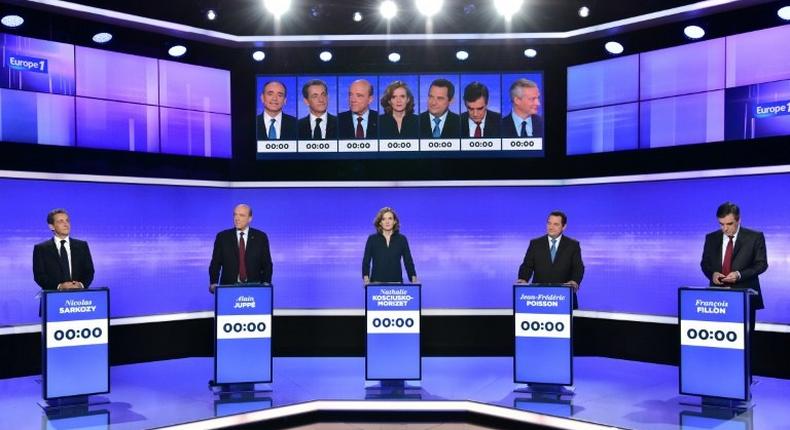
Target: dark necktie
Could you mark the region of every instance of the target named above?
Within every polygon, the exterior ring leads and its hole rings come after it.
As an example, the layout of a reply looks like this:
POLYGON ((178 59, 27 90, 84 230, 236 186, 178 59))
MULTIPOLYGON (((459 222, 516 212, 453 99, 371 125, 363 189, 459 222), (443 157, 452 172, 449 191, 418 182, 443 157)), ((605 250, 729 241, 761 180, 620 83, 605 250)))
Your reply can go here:
POLYGON ((729 240, 727 245, 725 251, 724 257, 722 265, 722 274, 727 275, 732 271, 732 264, 734 243, 733 240, 734 236, 728 236, 729 240))
POLYGON ((246 263, 246 247, 244 237, 244 232, 240 232, 239 245, 239 282, 246 282, 247 278, 246 263))
POLYGON ((269 140, 276 140, 277 138, 276 130, 275 125, 275 119, 271 119, 269 128, 268 132, 268 136, 267 136, 269 140))
POLYGON ((478 138, 482 137, 482 130, 479 122, 475 122, 476 126, 474 133, 474 137, 476 138, 478 138))
POLYGON ((364 131, 362 124, 363 118, 362 116, 358 116, 357 119, 357 123, 356 127, 355 136, 358 139, 363 139, 365 138, 364 131))
POLYGON ((520 136, 518 137, 527 137, 526 121, 522 121, 521 126, 520 132, 520 136))
POLYGON ((312 139, 317 140, 318 140, 322 139, 322 135, 320 125, 322 118, 316 118, 315 123, 315 127, 312 134, 312 139))
POLYGON ((68 254, 66 248, 66 240, 60 240, 60 260, 65 279, 66 280, 71 280, 71 275, 70 270, 69 259, 68 254))

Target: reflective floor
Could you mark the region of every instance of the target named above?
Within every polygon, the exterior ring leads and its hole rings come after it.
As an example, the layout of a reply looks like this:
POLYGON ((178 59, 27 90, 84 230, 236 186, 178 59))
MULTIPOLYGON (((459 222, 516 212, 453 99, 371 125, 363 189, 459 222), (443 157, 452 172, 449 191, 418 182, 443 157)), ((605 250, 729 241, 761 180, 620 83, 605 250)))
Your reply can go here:
MULTIPOLYGON (((579 357, 574 360, 575 394, 570 400, 557 400, 513 391, 512 358, 445 358, 423 358, 423 377, 420 390, 409 390, 403 398, 427 400, 471 400, 613 426, 638 429, 790 429, 790 380, 757 377, 758 383, 753 386, 754 407, 735 417, 724 416, 718 411, 682 404, 699 401, 692 397, 679 395, 677 387, 678 374, 677 367, 603 358, 579 357)), ((105 401, 76 416, 47 416, 38 404, 41 400, 40 376, 0 380, 0 429, 38 429, 89 428, 138 429, 164 426, 314 400, 372 400, 382 398, 373 390, 365 390, 363 358, 275 358, 272 391, 241 399, 221 399, 208 389, 208 380, 212 377, 213 361, 209 358, 191 358, 115 367, 111 369, 111 394, 93 397, 92 401, 105 401)))

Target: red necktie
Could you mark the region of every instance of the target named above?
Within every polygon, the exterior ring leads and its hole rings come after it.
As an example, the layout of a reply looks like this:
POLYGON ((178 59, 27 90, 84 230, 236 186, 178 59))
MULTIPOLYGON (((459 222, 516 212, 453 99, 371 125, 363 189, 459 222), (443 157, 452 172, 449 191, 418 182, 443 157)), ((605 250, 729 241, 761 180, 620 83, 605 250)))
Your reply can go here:
POLYGON ((240 282, 246 282, 247 278, 246 265, 246 260, 245 255, 246 249, 244 237, 244 232, 240 232, 239 245, 239 278, 240 282))
POLYGON ((481 128, 480 123, 476 123, 476 127, 475 129, 474 136, 475 138, 479 138, 482 137, 482 132, 481 128))
POLYGON ((360 116, 358 117, 357 118, 357 124, 355 133, 355 137, 358 139, 363 139, 365 138, 364 131, 362 125, 363 118, 360 116))
POLYGON ((727 275, 732 271, 732 266, 733 250, 734 246, 733 241, 734 236, 729 236, 729 241, 726 248, 722 265, 722 274, 727 275))

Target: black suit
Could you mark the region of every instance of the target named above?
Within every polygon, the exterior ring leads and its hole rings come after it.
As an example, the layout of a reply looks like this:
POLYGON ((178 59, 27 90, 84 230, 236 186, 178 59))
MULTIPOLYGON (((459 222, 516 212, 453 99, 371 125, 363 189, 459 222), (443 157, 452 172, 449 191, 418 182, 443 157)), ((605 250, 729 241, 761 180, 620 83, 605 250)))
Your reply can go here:
MULTIPOLYGON (((312 140, 312 135, 313 131, 311 127, 310 118, 309 114, 299 120, 298 129, 298 135, 300 140, 312 140)), ((326 134, 324 139, 335 140, 337 139, 337 117, 327 113, 326 126, 326 134)))
MULTIPOLYGON (((725 284, 720 286, 731 286, 735 288, 752 289, 759 294, 751 298, 751 310, 764 309, 764 303, 760 288, 759 275, 766 271, 768 267, 765 239, 763 233, 745 228, 741 226, 737 235, 733 250, 732 265, 732 270, 740 273, 740 279, 734 284, 725 284)), ((712 280, 713 272, 722 272, 723 240, 723 233, 720 229, 706 235, 701 263, 701 269, 712 286, 716 286, 712 280)))
MULTIPOLYGON (((500 114, 491 110, 487 110, 482 130, 482 137, 500 137, 500 128, 502 119, 500 114)), ((468 138, 473 137, 474 131, 472 129, 470 134, 469 119, 469 112, 465 112, 460 115, 461 127, 461 138, 468 138)))
POLYGON ((380 117, 379 139, 417 139, 419 131, 418 124, 418 116, 415 114, 406 114, 403 119, 400 131, 398 129, 397 124, 392 114, 385 114, 380 117))
MULTIPOLYGON (((338 125, 339 139, 355 139, 356 133, 357 115, 352 115, 351 110, 338 114, 338 125)), ((369 110, 367 125, 365 132, 365 139, 378 139, 378 120, 379 116, 377 111, 369 110)))
MULTIPOLYGON (((510 138, 519 137, 511 112, 504 117, 502 123, 502 138, 510 138)), ((538 115, 531 115, 532 129, 532 137, 544 137, 544 126, 542 117, 538 115)), ((519 125, 519 132, 520 130, 520 123, 519 125)))
MULTIPOLYGON (((297 140, 297 119, 293 116, 283 113, 280 126, 280 137, 276 140, 297 140)), ((267 125, 264 120, 264 114, 262 113, 256 116, 257 140, 268 140, 267 125)))
POLYGON ((87 242, 73 238, 69 238, 71 270, 71 276, 67 276, 62 266, 58 249, 53 239, 49 239, 34 246, 33 257, 33 269, 35 282, 44 290, 57 290, 58 284, 68 281, 74 281, 81 282, 85 288, 89 287, 94 277, 94 268, 89 248, 87 242))
MULTIPOLYGON (((460 118, 458 114, 448 111, 447 114, 440 138, 460 138, 460 118)), ((432 115, 426 111, 419 115, 420 138, 425 139, 429 139, 433 138, 433 134, 432 130, 435 124, 432 120, 432 115)))
MULTIPOLYGON (((215 240, 211 262, 209 268, 210 284, 220 284, 225 285, 239 283, 239 249, 236 229, 232 228, 218 233, 215 240)), ((248 235, 245 239, 245 261, 247 277, 247 281, 252 283, 263 282, 271 283, 273 268, 268 238, 265 233, 257 229, 249 228, 248 235)))
MULTIPOLYGON (((534 275, 532 283, 544 283, 559 284, 574 281, 580 285, 583 277, 584 271, 580 245, 578 241, 562 234, 557 249, 554 262, 551 261, 550 250, 550 244, 548 234, 531 240, 522 264, 519 268, 518 278, 527 281, 534 275)), ((576 293, 573 293, 573 308, 577 310, 578 306, 576 293)))

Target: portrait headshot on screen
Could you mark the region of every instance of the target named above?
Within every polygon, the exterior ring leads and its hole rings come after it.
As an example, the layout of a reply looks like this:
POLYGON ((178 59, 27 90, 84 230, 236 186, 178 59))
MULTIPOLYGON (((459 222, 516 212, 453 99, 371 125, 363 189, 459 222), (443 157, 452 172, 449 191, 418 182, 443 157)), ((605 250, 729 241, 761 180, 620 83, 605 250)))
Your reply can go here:
POLYGON ((489 90, 485 85, 476 81, 467 85, 464 90, 463 101, 467 111, 461 114, 461 138, 500 137, 500 132, 501 114, 488 109, 489 95, 489 90))
POLYGON ((88 288, 94 279, 94 267, 90 251, 87 242, 69 236, 71 228, 69 216, 65 209, 54 209, 47 214, 47 223, 53 234, 52 238, 35 245, 33 252, 33 269, 35 282, 44 290, 67 290, 88 288))
POLYGON ((414 139, 418 138, 418 118, 414 111, 415 104, 413 95, 409 87, 405 82, 397 80, 390 83, 386 88, 381 98, 380 102, 384 109, 384 113, 380 119, 380 126, 379 135, 381 139, 414 139))
POLYGON ((437 139, 442 138, 458 138, 460 135, 460 119, 459 115, 449 111, 449 107, 454 98, 455 92, 455 88, 453 83, 446 79, 441 78, 433 81, 430 86, 429 90, 427 111, 422 113, 419 118, 420 126, 420 138, 428 139, 433 138, 437 139))
POLYGON ((233 211, 233 228, 221 231, 216 235, 209 270, 210 281, 209 290, 212 294, 218 284, 225 285, 240 283, 271 283, 273 271, 273 265, 271 257, 268 237, 264 232, 250 227, 253 213, 251 207, 245 204, 238 204, 233 211))
POLYGON ((308 106, 309 112, 307 116, 299 119, 299 140, 337 139, 337 117, 327 112, 329 99, 327 84, 323 81, 319 80, 310 80, 303 85, 302 92, 304 103, 308 106))
POLYGON ((405 266, 408 277, 412 284, 418 282, 414 264, 406 236, 401 234, 399 220, 394 210, 388 206, 379 210, 373 222, 376 232, 368 237, 365 248, 362 265, 363 283, 402 283, 403 279, 401 260, 405 266))
POLYGON ((725 287, 754 290, 757 294, 750 299, 750 330, 754 330, 755 325, 756 311, 764 308, 764 304, 759 281, 759 275, 765 272, 768 267, 765 238, 762 232, 754 230, 741 226, 740 207, 730 202, 725 202, 718 207, 716 215, 720 229, 706 235, 701 262, 701 269, 708 280, 710 286, 725 287))
POLYGON ((544 284, 565 284, 572 287, 573 293, 573 308, 578 309, 577 293, 584 274, 584 267, 580 245, 578 241, 563 234, 567 226, 567 217, 565 213, 560 211, 553 211, 549 215, 546 223, 547 234, 531 240, 522 263, 519 268, 517 283, 525 283, 530 282, 544 284))
POLYGON ((538 115, 540 104, 540 92, 537 84, 533 81, 521 78, 512 83, 509 91, 512 104, 512 112, 503 117, 502 126, 502 137, 543 137, 544 131, 544 126, 542 117, 538 115))
POLYGON ((378 138, 378 112, 370 109, 370 104, 374 101, 373 92, 373 87, 369 81, 362 79, 352 82, 348 91, 348 97, 349 111, 342 112, 338 114, 338 127, 340 139, 374 139, 378 138))
POLYGON ((296 118, 283 112, 283 108, 287 100, 287 90, 284 84, 278 81, 271 80, 265 83, 260 96, 264 111, 256 117, 257 135, 257 140, 296 140, 297 136, 297 122, 296 118))

